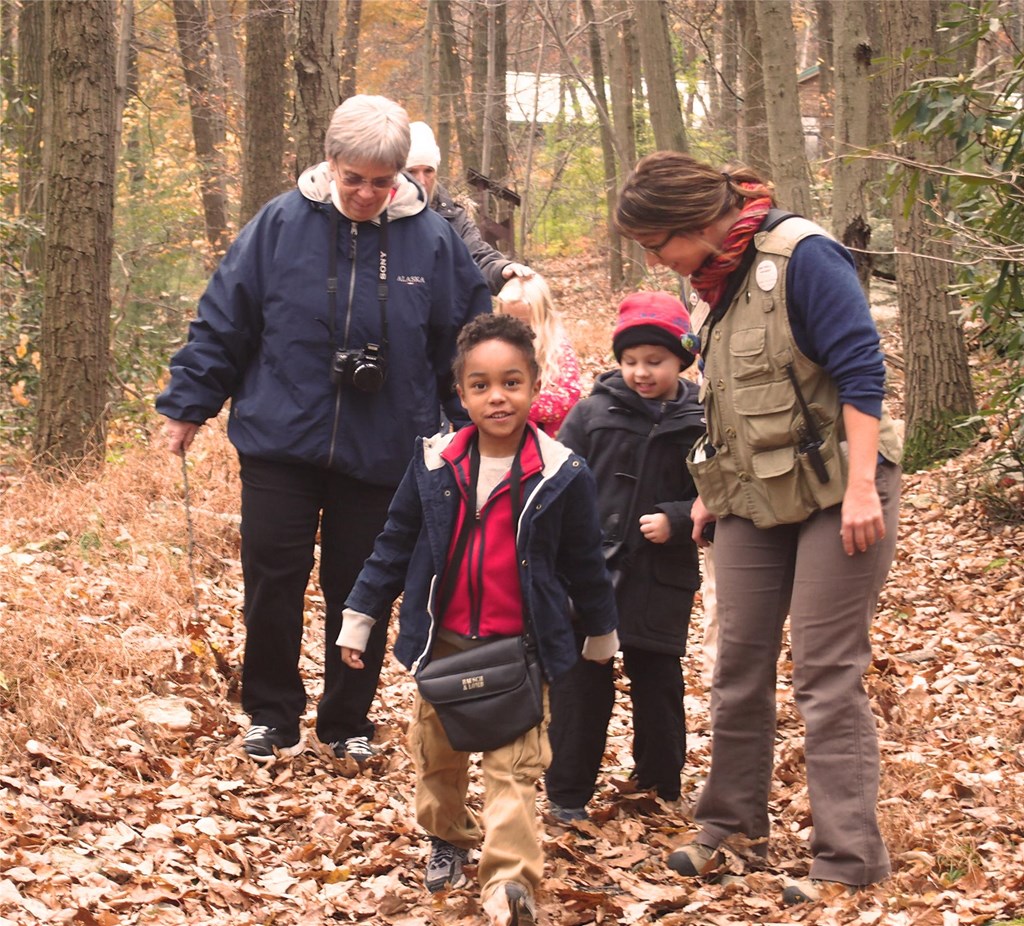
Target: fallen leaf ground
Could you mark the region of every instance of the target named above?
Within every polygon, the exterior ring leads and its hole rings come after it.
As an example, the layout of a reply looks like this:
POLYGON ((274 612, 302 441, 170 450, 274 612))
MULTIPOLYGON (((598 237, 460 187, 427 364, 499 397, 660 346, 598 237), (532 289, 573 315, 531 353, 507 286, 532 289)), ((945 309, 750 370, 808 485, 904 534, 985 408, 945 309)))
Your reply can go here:
MULTIPOLYGON (((398 664, 388 661, 373 712, 384 751, 366 770, 334 758, 309 734, 306 752, 291 761, 258 768, 239 755, 238 669, 243 637, 237 539, 237 481, 232 454, 219 421, 203 431, 190 458, 191 534, 182 504, 182 471, 137 424, 122 424, 125 449, 98 478, 50 486, 14 462, 3 467, 0 523, 0 925, 38 923, 113 924, 259 924, 356 923, 462 926, 484 923, 472 889, 429 898, 421 884, 426 851, 412 814, 413 773, 402 740, 414 688, 398 664)), ((981 444, 935 470, 906 475, 898 555, 874 625, 875 659, 867 680, 879 723, 883 754, 881 820, 895 865, 892 880, 857 895, 786 909, 778 904, 780 877, 806 871, 809 809, 802 771, 802 728, 789 696, 786 652, 781 659, 771 868, 705 886, 681 881, 663 865, 665 854, 690 828, 689 808, 708 769, 708 695, 701 679, 701 612, 695 611, 686 661, 689 750, 683 801, 672 807, 629 789, 629 728, 620 698, 592 821, 568 827, 545 824, 547 875, 538 901, 548 926, 594 923, 735 924, 747 923, 984 924, 1024 917, 1024 528, 996 520, 991 500, 977 495, 977 470, 991 451, 981 444)), ((577 260, 544 264, 590 377, 606 366, 615 301, 600 281, 600 262, 577 260)), ((315 700, 323 642, 319 590, 311 583, 303 671, 315 700)), ((892 312, 880 314, 887 350, 899 358, 892 312)), ((731 872, 743 874, 738 843, 731 872)), ((892 400, 899 411, 899 375, 892 400)))

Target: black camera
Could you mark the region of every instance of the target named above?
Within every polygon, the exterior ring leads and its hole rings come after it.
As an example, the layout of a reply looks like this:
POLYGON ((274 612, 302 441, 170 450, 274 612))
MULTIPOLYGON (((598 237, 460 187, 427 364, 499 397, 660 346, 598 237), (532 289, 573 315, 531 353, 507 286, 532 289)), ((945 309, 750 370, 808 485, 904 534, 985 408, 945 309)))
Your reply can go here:
POLYGON ((330 373, 331 382, 336 385, 340 384, 350 386, 367 393, 375 393, 380 391, 386 379, 386 362, 379 344, 367 343, 364 349, 337 349, 332 358, 330 373))

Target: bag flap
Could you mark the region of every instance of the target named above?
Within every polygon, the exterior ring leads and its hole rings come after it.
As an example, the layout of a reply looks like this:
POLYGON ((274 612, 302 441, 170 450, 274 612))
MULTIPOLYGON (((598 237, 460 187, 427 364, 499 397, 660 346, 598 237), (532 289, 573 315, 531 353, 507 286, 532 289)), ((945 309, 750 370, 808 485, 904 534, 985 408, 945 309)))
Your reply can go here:
POLYGON ((512 637, 489 643, 431 661, 415 676, 421 696, 433 705, 483 697, 515 689, 523 684, 528 673, 525 648, 521 637, 512 637))

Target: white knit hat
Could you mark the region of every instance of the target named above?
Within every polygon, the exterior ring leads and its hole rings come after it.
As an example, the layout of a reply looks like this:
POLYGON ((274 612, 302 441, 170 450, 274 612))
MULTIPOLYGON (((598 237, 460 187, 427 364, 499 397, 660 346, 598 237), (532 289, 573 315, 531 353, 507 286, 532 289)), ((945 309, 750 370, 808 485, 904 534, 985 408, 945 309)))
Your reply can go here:
POLYGON ((434 134, 430 126, 424 122, 418 121, 409 124, 411 142, 408 156, 406 160, 406 167, 428 166, 436 170, 439 166, 441 157, 439 148, 436 142, 434 134))

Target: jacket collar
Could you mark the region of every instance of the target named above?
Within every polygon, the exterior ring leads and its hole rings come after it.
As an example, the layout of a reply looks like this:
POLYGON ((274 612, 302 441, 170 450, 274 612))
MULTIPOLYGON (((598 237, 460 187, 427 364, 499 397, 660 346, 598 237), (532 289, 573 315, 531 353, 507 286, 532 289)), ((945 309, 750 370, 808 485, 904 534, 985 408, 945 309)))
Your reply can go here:
MULTIPOLYGON (((421 187, 401 171, 397 176, 394 192, 386 207, 389 221, 417 214, 427 208, 425 195, 421 187)), ((329 163, 325 161, 303 171, 297 182, 298 189, 307 200, 319 204, 332 204, 329 163)), ((372 223, 379 226, 379 218, 373 218, 372 223)))

